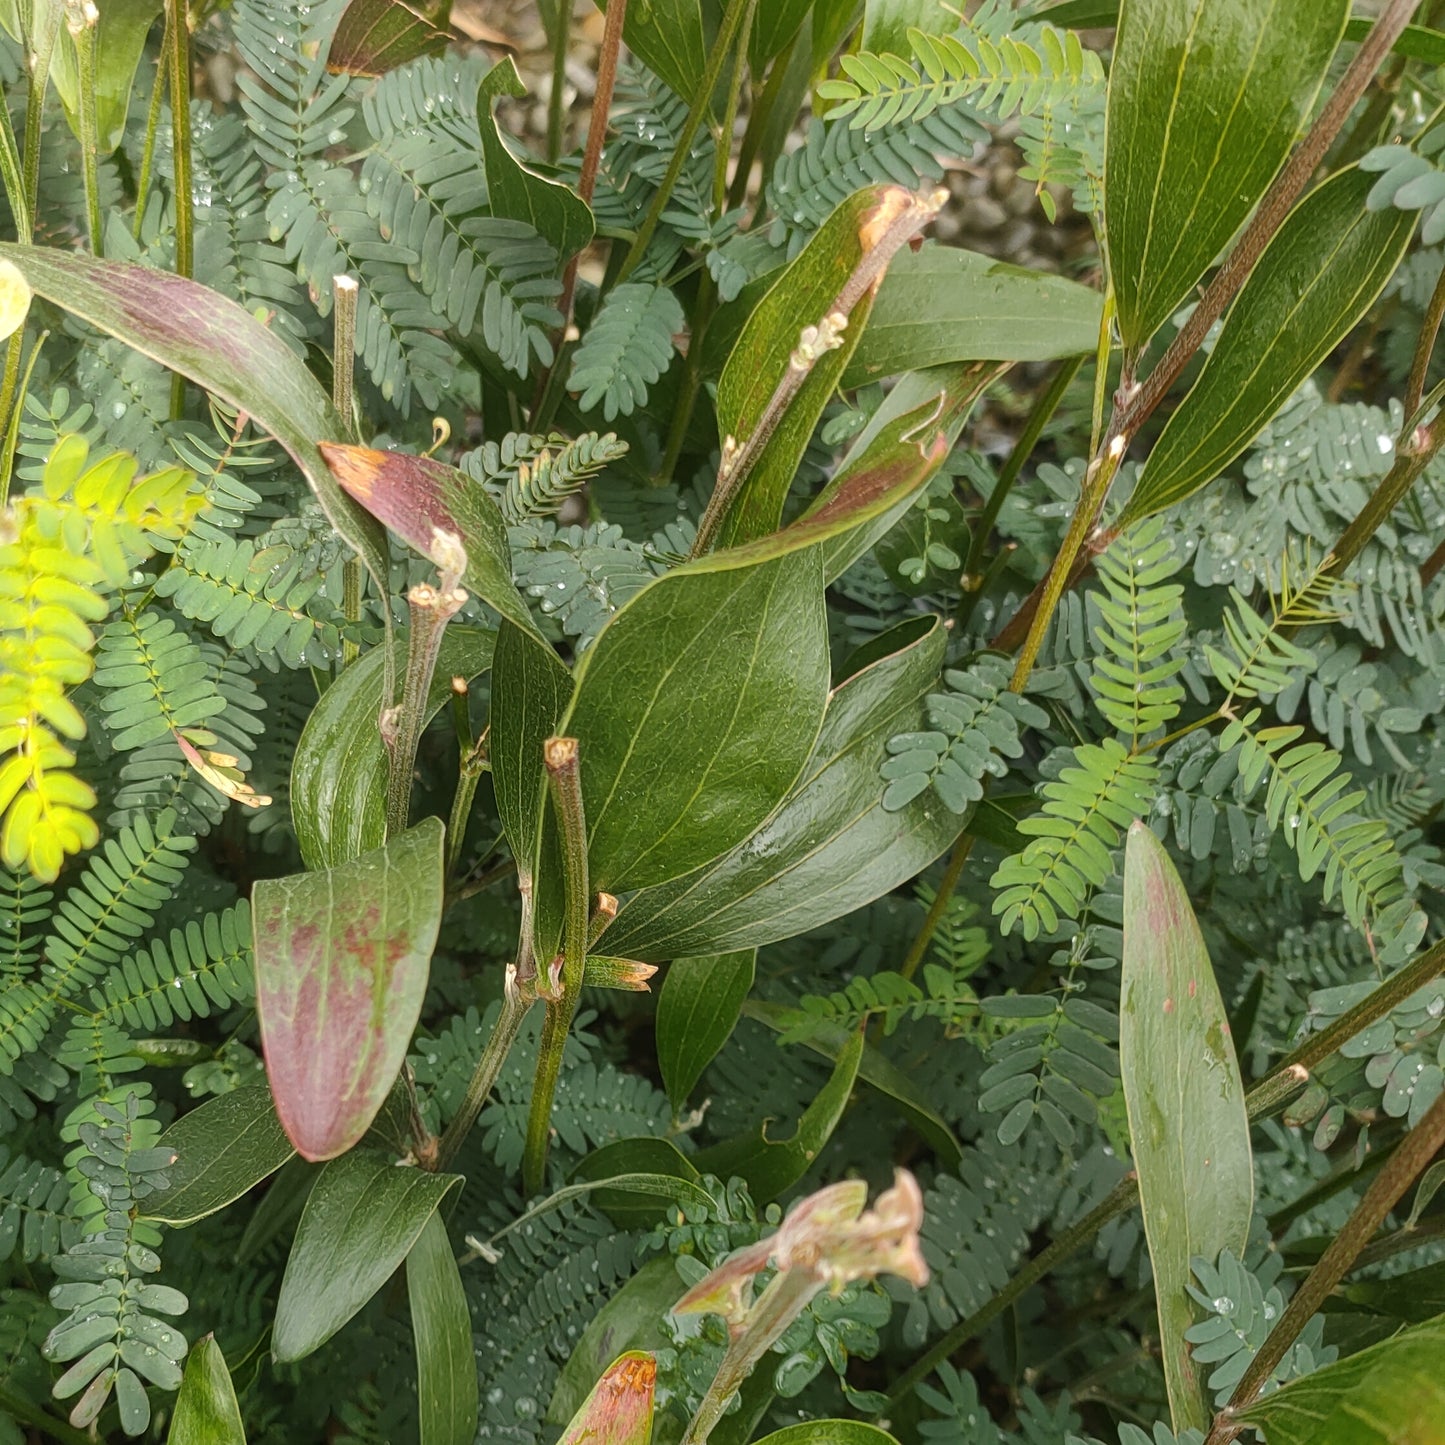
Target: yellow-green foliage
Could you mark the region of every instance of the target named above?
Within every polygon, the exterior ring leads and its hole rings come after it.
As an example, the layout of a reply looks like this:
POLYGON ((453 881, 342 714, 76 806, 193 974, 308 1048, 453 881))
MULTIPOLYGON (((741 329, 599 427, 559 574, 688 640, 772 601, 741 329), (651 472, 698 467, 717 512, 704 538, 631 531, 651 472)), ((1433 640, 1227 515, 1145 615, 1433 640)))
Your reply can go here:
POLYGON ((155 540, 180 537, 203 500, 190 492, 192 473, 175 466, 138 479, 135 458, 119 452, 88 465, 88 443, 72 434, 59 440, 46 464, 40 490, 20 498, 0 515, 0 824, 0 859, 11 870, 26 866, 38 879, 53 880, 66 856, 94 845, 99 833, 89 813, 96 800, 89 785, 69 771, 76 761, 71 745, 86 735, 85 719, 68 696, 92 674, 93 625, 109 615, 111 594, 129 582, 133 567, 153 553, 155 540))

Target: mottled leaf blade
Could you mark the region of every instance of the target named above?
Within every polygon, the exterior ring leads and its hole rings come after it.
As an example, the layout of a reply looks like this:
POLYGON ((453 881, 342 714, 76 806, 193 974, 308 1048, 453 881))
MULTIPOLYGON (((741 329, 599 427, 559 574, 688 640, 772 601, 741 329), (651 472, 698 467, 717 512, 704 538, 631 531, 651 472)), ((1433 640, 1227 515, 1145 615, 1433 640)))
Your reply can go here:
POLYGON ((429 818, 377 848, 334 868, 257 882, 253 896, 257 1008, 268 1075, 280 1120, 299 1153, 312 1161, 334 1158, 359 1141, 383 1104, 398 1073, 420 1012, 443 908, 443 828, 439 819, 429 818))
POLYGON ((1252 1159, 1242 1080, 1217 982, 1185 889, 1163 845, 1142 822, 1129 828, 1124 869, 1124 941, 1121 983, 1120 1058, 1133 1154, 1158 1303, 1163 1363, 1175 1430, 1206 1427, 1209 1419, 1200 1374, 1183 1335, 1196 1319, 1186 1288, 1195 1256, 1213 1260, 1226 1248, 1239 1257, 1246 1244, 1253 1205, 1252 1159))
POLYGON ((648 1352, 632 1351, 619 1357, 604 1373, 564 1431, 557 1445, 649 1445, 652 1435, 656 1373, 656 1358, 648 1352))
POLYGON ((1105 177, 1105 229, 1120 332, 1126 351, 1138 351, 1186 297, 1248 214, 1284 160, 1310 110, 1346 24, 1349 0, 1123 0, 1109 80, 1105 177))
POLYGON ((455 1254, 440 1216, 432 1211, 407 1256, 406 1273, 409 1304, 418 1365, 418 1425, 421 1445, 470 1445, 476 1432, 479 1396, 478 1373, 474 1352, 471 1318, 455 1254))

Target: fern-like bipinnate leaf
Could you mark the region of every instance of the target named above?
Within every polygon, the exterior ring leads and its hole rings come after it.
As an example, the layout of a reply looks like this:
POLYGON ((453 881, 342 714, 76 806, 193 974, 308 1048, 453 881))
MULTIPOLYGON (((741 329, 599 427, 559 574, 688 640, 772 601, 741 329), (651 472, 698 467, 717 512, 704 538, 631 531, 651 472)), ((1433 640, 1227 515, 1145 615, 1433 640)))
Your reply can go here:
POLYGON ((69 1206, 70 1182, 62 1171, 17 1153, 13 1157, 4 1145, 0 1143, 0 1262, 16 1256, 25 1263, 47 1260, 61 1251, 73 1236, 74 1215, 69 1206))
POLYGON ((615 288, 607 295, 574 354, 567 384, 569 391, 579 394, 578 408, 586 413, 601 404, 606 421, 629 415, 647 402, 649 391, 667 369, 674 353, 673 335, 683 329, 686 319, 676 295, 667 286, 628 282, 615 288))
POLYGON ((509 526, 554 515, 568 497, 578 491, 607 466, 625 456, 629 447, 612 433, 590 432, 572 440, 554 432, 544 435, 508 432, 499 442, 488 442, 458 458, 459 468, 482 483, 498 503, 509 526))

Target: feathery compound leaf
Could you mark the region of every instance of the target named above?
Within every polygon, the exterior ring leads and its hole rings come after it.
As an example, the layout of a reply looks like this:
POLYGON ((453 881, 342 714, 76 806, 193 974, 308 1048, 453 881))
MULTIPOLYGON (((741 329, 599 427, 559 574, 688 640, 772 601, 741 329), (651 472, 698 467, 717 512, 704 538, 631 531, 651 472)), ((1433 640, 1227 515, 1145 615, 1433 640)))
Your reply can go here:
POLYGON ((601 402, 605 420, 628 415, 647 402, 649 387, 657 382, 669 366, 674 351, 673 336, 685 326, 685 315, 675 294, 664 286, 629 282, 610 291, 574 355, 567 385, 569 391, 579 394, 579 410, 590 411, 601 402))
POLYGON ((1335 614, 1327 607, 1335 582, 1323 569, 1324 563, 1310 571, 1298 586, 1291 586, 1286 556, 1279 598, 1271 598, 1271 618, 1267 623, 1234 587, 1229 588, 1233 606, 1225 609, 1223 616, 1228 652, 1206 644, 1205 653, 1215 677, 1229 691, 1226 705, 1236 697, 1270 697, 1284 691, 1301 672, 1312 671, 1316 660, 1311 652, 1292 643, 1283 633, 1306 624, 1332 620, 1335 614))
POLYGON ((1105 590, 1098 598, 1102 625, 1093 630, 1102 650, 1094 656, 1091 679, 1100 713, 1136 747, 1141 739, 1177 716, 1185 689, 1176 680, 1186 658, 1175 649, 1185 636, 1186 624, 1181 609, 1183 586, 1165 581, 1183 565, 1170 537, 1163 532, 1162 519, 1156 519, 1122 534, 1095 562, 1105 590))
POLYGON ((488 442, 458 458, 457 467, 482 483, 496 499, 509 526, 555 514, 567 499, 606 467, 626 455, 629 447, 612 433, 589 432, 571 440, 554 431, 546 435, 509 433, 499 442, 488 442))
POLYGON ((1071 750, 1073 765, 1062 768, 1056 781, 1046 782, 1038 790, 1045 800, 1041 814, 1020 821, 1019 831, 1036 839, 1023 850, 1004 860, 989 882, 998 892, 992 904, 1003 934, 1021 926, 1026 940, 1057 929, 1061 919, 1076 919, 1090 888, 1103 884, 1113 872, 1121 830, 1150 810, 1156 779, 1156 766, 1151 756, 1135 757, 1113 738, 1097 744, 1082 744, 1071 750))
POLYGON ((926 703, 930 731, 902 733, 890 738, 880 775, 887 783, 881 806, 889 812, 901 810, 931 786, 950 811, 961 814, 981 798, 983 775, 1003 776, 1007 769, 1006 759, 1022 756, 1021 731, 1046 726, 1049 718, 1038 706, 1007 690, 1012 667, 1004 658, 984 653, 963 669, 950 669, 942 676, 947 691, 928 695, 926 703))
POLYGON ((20 1261, 28 1263, 57 1255, 75 1234, 73 1213, 69 1207, 70 1181, 62 1171, 19 1154, 11 1156, 8 1148, 0 1143, 0 1262, 18 1254, 20 1261))

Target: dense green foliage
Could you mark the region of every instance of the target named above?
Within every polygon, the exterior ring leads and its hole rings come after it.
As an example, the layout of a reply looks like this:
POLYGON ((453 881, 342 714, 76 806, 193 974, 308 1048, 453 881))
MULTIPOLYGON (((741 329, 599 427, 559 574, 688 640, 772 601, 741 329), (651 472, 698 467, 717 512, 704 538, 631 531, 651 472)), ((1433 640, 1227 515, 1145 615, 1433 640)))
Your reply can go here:
MULTIPOLYGON (((1440 1329, 1445 1123, 1445 475, 1441 369, 1445 5, 1394 2, 1371 31, 1339 0, 1070 0, 1053 8, 985 0, 965 18, 930 0, 611 0, 592 129, 555 104, 550 147, 511 134, 525 88, 513 60, 445 32, 447 6, 356 0, 76 4, 0 4, 4 360, 0 410, 0 1439, 553 1444, 613 1411, 608 1445, 705 1441, 1224 1445, 1247 1410, 1270 1445, 1317 1418, 1346 1390, 1386 1440, 1445 1441, 1425 1351, 1440 1329), (1034 194, 1030 222, 1074 237, 1068 276, 1045 275, 924 240, 958 176, 1006 159, 1034 194)), ((572 5, 539 6, 562 76, 572 5)))

